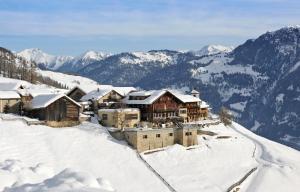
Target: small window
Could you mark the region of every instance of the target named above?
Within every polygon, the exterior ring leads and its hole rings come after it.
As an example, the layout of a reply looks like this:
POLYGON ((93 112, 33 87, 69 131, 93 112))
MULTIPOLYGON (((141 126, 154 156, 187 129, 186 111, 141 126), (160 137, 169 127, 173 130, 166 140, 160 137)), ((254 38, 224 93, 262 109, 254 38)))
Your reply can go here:
POLYGON ((156 137, 159 138, 160 138, 160 134, 156 134, 156 137))
POLYGON ((169 136, 172 137, 173 135, 173 133, 169 133, 169 136))
POLYGON ((147 135, 143 135, 143 139, 147 139, 149 137, 147 135))
POLYGON ((102 120, 107 120, 108 119, 108 115, 106 114, 102 114, 102 120))
POLYGON ((192 132, 186 132, 185 134, 186 136, 191 135, 192 135, 192 132))

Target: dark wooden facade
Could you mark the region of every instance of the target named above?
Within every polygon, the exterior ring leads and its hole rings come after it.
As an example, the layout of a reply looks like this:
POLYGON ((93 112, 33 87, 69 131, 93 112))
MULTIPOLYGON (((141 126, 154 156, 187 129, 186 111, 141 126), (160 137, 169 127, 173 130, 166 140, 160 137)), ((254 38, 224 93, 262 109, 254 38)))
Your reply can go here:
MULTIPOLYGON (((146 121, 158 123, 164 123, 170 121, 175 118, 178 118, 178 111, 180 107, 181 103, 182 104, 180 100, 178 100, 175 96, 168 92, 167 92, 155 100, 152 104, 144 105, 139 105, 135 104, 133 105, 129 105, 130 107, 139 108, 141 112, 141 119, 142 121, 146 121)), ((139 98, 135 98, 133 99, 137 99, 139 98)))
POLYGON ((81 98, 85 95, 87 94, 84 92, 84 91, 77 87, 73 88, 70 92, 68 92, 67 96, 78 102, 79 102, 81 98))
POLYGON ((35 109, 32 110, 31 113, 32 116, 41 120, 50 121, 59 121, 57 122, 64 121, 78 121, 79 119, 80 106, 79 106, 66 97, 61 97, 61 98, 52 103, 46 107, 45 108, 35 109))
MULTIPOLYGON (((155 123, 164 123, 175 120, 183 121, 185 122, 198 121, 201 119, 205 119, 208 115, 208 108, 201 108, 199 102, 190 102, 184 103, 176 97, 170 92, 167 92, 161 96, 157 99, 151 104, 130 104, 129 107, 139 108, 141 112, 141 121, 147 121, 155 123), (180 108, 186 111, 186 116, 181 116, 179 113, 180 108)), ((148 97, 142 96, 130 96, 128 100, 143 100, 148 97)))

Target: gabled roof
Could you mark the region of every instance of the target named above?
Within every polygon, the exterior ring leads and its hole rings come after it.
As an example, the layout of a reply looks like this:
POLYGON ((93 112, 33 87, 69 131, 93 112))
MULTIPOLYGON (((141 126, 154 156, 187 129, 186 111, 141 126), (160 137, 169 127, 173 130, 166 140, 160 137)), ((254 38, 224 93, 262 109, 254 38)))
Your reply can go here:
POLYGON ((111 88, 101 89, 99 87, 99 89, 92 91, 85 95, 80 99, 81 101, 96 100, 97 100, 108 94, 108 93, 112 91, 112 89, 111 88))
POLYGON ((21 86, 23 85, 19 82, 2 82, 4 83, 0 83, 0 90, 3 91, 9 91, 16 90, 21 86))
POLYGON ((179 99, 181 101, 184 103, 196 102, 200 102, 201 100, 202 99, 192 96, 193 95, 184 94, 176 90, 169 90, 169 92, 179 99))
POLYGON ((145 91, 141 91, 129 93, 127 97, 122 101, 126 103, 127 104, 151 104, 164 94, 167 92, 168 92, 178 99, 179 100, 184 103, 193 102, 200 102, 201 100, 191 95, 182 94, 182 93, 176 90, 171 90, 166 89, 162 90, 157 90, 145 91), (142 100, 129 100, 130 95, 131 96, 148 96, 146 99, 142 100))
POLYGON ((44 108, 48 106, 57 100, 63 97, 67 98, 69 100, 78 106, 81 107, 81 105, 69 97, 63 94, 49 94, 47 95, 39 95, 33 98, 30 104, 29 108, 34 109, 44 108))
POLYGON ((121 95, 124 96, 128 95, 130 92, 135 91, 136 91, 136 88, 132 87, 112 87, 113 91, 114 90, 121 95))
POLYGON ((200 93, 196 90, 194 89, 190 92, 193 94, 198 94, 200 93))
POLYGON ((66 95, 67 95, 76 89, 78 89, 82 91, 82 92, 86 94, 89 92, 81 87, 77 86, 76 86, 74 87, 67 92, 66 95))
POLYGON ((85 101, 92 100, 96 99, 96 100, 100 99, 104 96, 111 92, 111 91, 115 91, 117 93, 122 96, 125 96, 132 91, 133 91, 137 90, 133 87, 120 87, 106 86, 108 85, 104 86, 101 85, 99 88, 88 93, 81 98, 81 101, 85 101))
POLYGON ((128 96, 122 101, 126 103, 127 104, 142 104, 146 105, 151 104, 168 91, 166 90, 152 90, 150 91, 141 91, 129 93, 128 96), (131 96, 149 96, 145 99, 143 100, 129 100, 130 95, 131 96))
POLYGON ((0 91, 0 99, 16 99, 20 98, 20 95, 15 91, 0 91))

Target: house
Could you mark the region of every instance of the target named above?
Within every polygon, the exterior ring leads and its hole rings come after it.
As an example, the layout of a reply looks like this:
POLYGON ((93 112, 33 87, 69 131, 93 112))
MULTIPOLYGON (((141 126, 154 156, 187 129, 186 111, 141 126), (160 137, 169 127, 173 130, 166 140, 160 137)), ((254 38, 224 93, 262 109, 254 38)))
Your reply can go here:
POLYGON ((120 128, 131 128, 136 127, 139 125, 140 121, 140 110, 135 108, 120 108, 118 109, 102 109, 98 110, 98 114, 100 121, 104 126, 120 128))
POLYGON ((80 100, 83 96, 87 94, 87 92, 83 90, 83 88, 78 87, 80 86, 77 86, 73 87, 70 91, 66 93, 67 96, 71 98, 77 102, 80 102, 80 100))
POLYGON ((124 134, 124 136, 127 142, 134 148, 139 152, 161 148, 169 146, 176 144, 180 144, 186 147, 187 147, 198 144, 197 135, 197 129, 195 128, 163 128, 159 129, 139 128, 136 128, 132 129, 125 129, 124 134))
POLYGON ((139 108, 141 111, 141 121, 147 121, 152 122, 157 125, 174 121, 179 120, 185 122, 197 121, 208 116, 208 105, 203 105, 201 99, 192 95, 182 94, 181 92, 174 90, 153 90, 151 91, 141 91, 129 93, 127 97, 123 101, 127 106, 135 108, 139 108))
POLYGON ((122 101, 130 107, 135 108, 139 108, 141 112, 141 120, 151 122, 155 125, 157 125, 170 122, 174 119, 180 117, 179 112, 179 108, 182 102, 169 91, 167 90, 154 90, 150 91, 141 91, 129 93, 127 97, 122 101))
POLYGON ((19 113, 20 111, 20 106, 21 98, 19 94, 15 91, 0 91, 0 111, 1 113, 5 112, 12 113, 19 113))
POLYGON ((81 105, 69 97, 63 94, 49 94, 47 95, 39 95, 33 98, 29 105, 28 104, 27 109, 29 112, 30 116, 46 121, 47 124, 51 126, 69 126, 78 123, 79 119, 79 112, 80 114, 81 105))
MULTIPOLYGON (((112 87, 106 86, 103 88, 101 88, 101 86, 99 88, 95 90, 88 93, 81 98, 81 102, 90 101, 94 104, 91 105, 95 112, 96 111, 101 108, 110 108, 114 105, 120 104, 121 100, 130 92, 135 90, 135 88, 131 87, 116 87, 110 86, 112 87)), ((116 107, 115 107, 113 108, 118 108, 116 107)))

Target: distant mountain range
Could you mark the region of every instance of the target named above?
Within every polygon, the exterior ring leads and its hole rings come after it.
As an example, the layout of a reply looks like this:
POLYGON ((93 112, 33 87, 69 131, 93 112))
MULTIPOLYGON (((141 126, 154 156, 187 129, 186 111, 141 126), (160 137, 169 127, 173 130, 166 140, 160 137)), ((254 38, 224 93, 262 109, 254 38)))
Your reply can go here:
POLYGON ((188 90, 194 88, 200 90, 202 98, 210 103, 215 113, 223 105, 229 108, 234 113, 236 120, 253 131, 264 136, 299 149, 300 147, 300 27, 286 27, 276 31, 264 33, 256 39, 248 40, 243 44, 235 48, 216 45, 207 46, 198 51, 153 50, 146 52, 126 52, 112 55, 100 53, 91 54, 98 56, 85 58, 81 56, 75 58, 63 57, 49 57, 57 59, 49 59, 46 54, 41 52, 41 57, 28 54, 26 58, 31 59, 48 69, 65 72, 73 72, 93 79, 101 83, 122 86, 135 86, 147 89, 155 89, 169 87, 188 90), (68 58, 62 63, 63 58, 68 58))
POLYGON ((56 56, 48 54, 37 48, 33 48, 29 49, 26 49, 16 54, 23 57, 27 60, 29 61, 33 61, 38 64, 38 65, 41 69, 54 70, 62 72, 77 72, 77 71, 93 62, 102 60, 109 56, 109 54, 101 53, 103 52, 88 51, 76 57, 68 56, 56 56))

